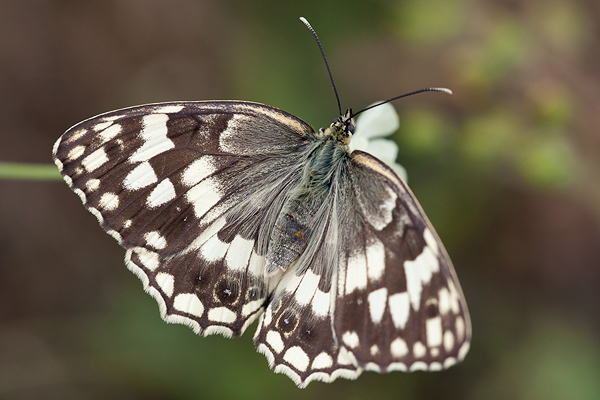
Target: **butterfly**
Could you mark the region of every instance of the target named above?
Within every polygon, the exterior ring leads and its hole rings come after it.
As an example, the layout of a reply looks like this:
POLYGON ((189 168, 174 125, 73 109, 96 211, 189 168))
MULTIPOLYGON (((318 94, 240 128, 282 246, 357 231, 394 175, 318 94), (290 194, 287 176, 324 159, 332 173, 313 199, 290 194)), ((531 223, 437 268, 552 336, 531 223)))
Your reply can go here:
POLYGON ((445 369, 464 359, 470 345, 471 329, 466 303, 447 252, 408 186, 388 165, 362 150, 349 150, 355 124, 351 109, 317 132, 299 118, 275 107, 247 101, 199 101, 149 104, 108 112, 84 121, 67 130, 55 143, 52 156, 65 181, 104 228, 126 250, 125 263, 141 280, 146 291, 157 300, 163 320, 187 325, 200 335, 241 336, 251 323, 259 320, 253 342, 275 372, 287 374, 300 388, 315 380, 330 382, 340 377, 354 380, 365 370, 381 372, 445 369))

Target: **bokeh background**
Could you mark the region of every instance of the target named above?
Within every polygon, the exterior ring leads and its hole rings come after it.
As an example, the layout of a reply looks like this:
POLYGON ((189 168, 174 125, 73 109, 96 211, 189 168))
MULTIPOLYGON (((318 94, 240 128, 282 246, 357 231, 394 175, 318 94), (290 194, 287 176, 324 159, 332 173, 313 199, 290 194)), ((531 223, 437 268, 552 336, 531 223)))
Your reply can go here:
POLYGON ((332 68, 343 106, 356 108, 429 85, 453 88, 454 96, 428 93, 394 102, 403 124, 395 137, 400 146, 399 162, 407 168, 410 184, 452 256, 472 313, 474 335, 471 350, 464 363, 440 373, 365 373, 356 381, 339 380, 332 384, 314 383, 299 391, 287 377, 273 374, 252 344, 253 327, 240 339, 200 338, 184 326, 164 324, 154 301, 143 292, 141 284, 122 264, 124 252, 99 226, 62 181, 0 180, 0 399, 446 399, 600 399, 600 2, 592 0, 362 0, 358 1, 206 0, 0 0, 0 161, 50 164, 52 143, 70 126, 95 114, 131 105, 170 100, 244 99, 261 102, 287 110, 319 128, 337 116, 336 104, 316 43, 297 17, 304 15, 318 32, 332 68))

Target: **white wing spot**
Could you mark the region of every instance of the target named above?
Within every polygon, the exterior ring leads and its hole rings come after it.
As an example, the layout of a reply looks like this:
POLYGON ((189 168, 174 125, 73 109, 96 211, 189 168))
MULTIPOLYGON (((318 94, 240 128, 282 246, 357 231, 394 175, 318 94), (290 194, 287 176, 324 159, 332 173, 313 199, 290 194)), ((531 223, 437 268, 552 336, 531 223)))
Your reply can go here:
POLYGON ((450 292, 444 287, 439 290, 438 295, 438 299, 439 309, 440 315, 445 315, 449 312, 451 307, 450 298, 450 292))
POLYGON ((370 354, 373 356, 377 356, 375 355, 379 354, 379 347, 376 345, 372 345, 370 349, 370 354))
POLYGON ((198 218, 202 218, 221 198, 222 194, 217 181, 211 178, 207 178, 189 190, 186 195, 186 199, 193 205, 195 214, 198 218))
MULTIPOLYGON (((87 134, 87 129, 79 129, 76 131, 72 132, 68 138, 65 138, 64 143, 66 144, 71 143, 78 140, 87 134)), ((53 152, 56 154, 56 151, 53 152)), ((60 142, 61 138, 59 138, 60 142)))
POLYGON ((384 313, 387 301, 387 295, 388 293, 387 288, 381 288, 371 292, 368 296, 369 310, 372 322, 375 324, 379 324, 380 323, 384 313))
POLYGON ((265 262, 265 256, 259 256, 253 249, 251 256, 250 255, 250 260, 248 268, 248 274, 256 276, 262 276, 264 270, 265 262))
POLYGON ((92 130, 96 132, 98 132, 107 128, 111 125, 112 125, 113 121, 108 120, 99 123, 92 127, 92 130))
POLYGON ((349 347, 353 349, 359 346, 360 343, 359 338, 357 333, 353 331, 352 332, 348 331, 346 331, 342 336, 342 341, 349 347))
POLYGON ((158 285, 165 294, 169 297, 173 296, 174 286, 174 276, 170 274, 161 272, 157 274, 155 280, 158 285))
MULTIPOLYGON (((87 198, 85 194, 82 190, 76 188, 72 190, 76 193, 81 200, 85 205, 87 201, 87 198)), ((91 213, 97 217, 100 222, 104 221, 102 220, 104 219, 98 218, 99 213, 97 214, 96 215, 97 211, 92 207, 88 209, 91 213), (96 211, 96 213, 93 212, 96 211)))
POLYGON ((295 293, 295 300, 301 305, 306 305, 310 303, 313 298, 317 289, 320 280, 320 276, 315 274, 309 269, 301 276, 301 280, 299 285, 295 293))
POLYGON ((459 302, 460 297, 458 292, 453 282, 452 281, 448 281, 448 286, 450 293, 450 308, 454 314, 458 314, 460 310, 459 302))
MULTIPOLYGON (((121 131, 122 129, 121 125, 117 124, 115 124, 111 126, 110 126, 102 131, 97 135, 101 138, 101 142, 104 143, 112 139, 118 135, 121 131)), ((105 123, 106 124, 112 124, 110 121, 105 123)))
POLYGON ((125 229, 129 228, 132 224, 132 223, 131 219, 126 220, 123 224, 123 229, 125 229))
MULTIPOLYGON (((104 220, 102 216, 99 211, 95 208, 93 207, 89 207, 88 210, 91 213, 95 216, 100 224, 102 224, 104 220)), ((85 196, 82 191, 79 191, 83 196, 82 200, 84 201, 85 204, 85 196)))
POLYGON ((91 178, 93 179, 89 179, 86 183, 86 189, 90 192, 96 191, 100 187, 100 183, 101 183, 99 179, 91 178))
POLYGON ((159 180, 149 162, 145 161, 140 164, 128 173, 126 177, 123 182, 123 187, 128 190, 137 190, 146 187, 155 183, 159 180))
POLYGON ((160 265, 158 254, 154 252, 141 248, 136 248, 135 251, 139 258, 140 263, 148 270, 153 271, 160 265))
POLYGON ((377 364, 373 362, 369 362, 364 366, 365 370, 370 371, 381 373, 381 367, 377 364))
POLYGON ((237 318, 236 313, 232 311, 225 307, 220 307, 216 308, 213 308, 208 311, 208 319, 214 322, 226 323, 229 324, 234 322, 237 318))
POLYGON ((429 283, 433 275, 433 272, 439 271, 439 262, 437 258, 429 247, 425 246, 421 254, 414 261, 406 261, 403 266, 405 271, 407 283, 407 290, 413 307, 417 312, 420 308, 421 294, 423 284, 429 283))
POLYGON ((355 290, 365 289, 367 285, 367 261, 364 253, 359 252, 351 255, 348 261, 346 275, 346 287, 345 293, 346 295, 351 293, 355 290))
POLYGON ((234 116, 228 121, 226 129, 221 132, 219 139, 219 145, 222 151, 235 154, 251 154, 251 148, 242 148, 238 146, 240 133, 239 133, 241 129, 245 129, 246 120, 251 117, 241 114, 234 114, 234 116))
POLYGON ((434 255, 438 256, 439 254, 439 247, 437 241, 432 233, 429 229, 430 228, 426 228, 424 231, 423 235, 427 246, 431 248, 434 254, 434 255))
POLYGON ((462 361, 468 352, 470 347, 470 343, 465 341, 459 350, 458 355, 458 359, 462 361))
POLYGON ((180 111, 185 107, 181 105, 163 105, 152 111, 155 113, 162 113, 167 114, 172 113, 176 113, 180 111))
POLYGON ((367 246, 366 250, 367 266, 368 278, 373 282, 378 281, 383 275, 385 271, 385 249, 383 244, 380 240, 376 239, 367 246))
POLYGON ((193 315, 197 317, 202 317, 204 311, 204 307, 196 295, 192 293, 185 293, 183 294, 179 294, 175 297, 173 302, 173 306, 176 310, 193 315))
POLYGON ((142 123, 143 127, 139 135, 144 142, 129 159, 129 163, 136 163, 149 160, 157 155, 169 150, 175 147, 174 143, 167 137, 168 132, 167 123, 169 118, 167 114, 150 114, 144 116, 142 123))
POLYGON ((445 369, 449 368, 457 363, 457 362, 456 358, 452 357, 449 357, 444 360, 443 368, 444 367, 445 369))
POLYGON ((233 335, 233 331, 229 328, 224 326, 218 325, 211 325, 213 326, 209 326, 204 330, 203 335, 206 336, 214 334, 219 334, 227 338, 231 338, 233 335))
MULTIPOLYGON (((282 281, 278 285, 287 293, 294 293, 298 291, 298 288, 302 281, 304 275, 301 274, 299 275, 295 273, 297 271, 294 271, 283 275, 282 281)), ((302 304, 307 304, 308 300, 307 301, 302 304)), ((309 275, 308 282, 311 278, 309 275)))
POLYGON ((263 321, 262 321, 265 326, 270 324, 272 319, 272 309, 271 307, 267 307, 264 314, 263 315, 263 321))
POLYGON ((295 346, 288 349, 284 355, 283 359, 296 369, 300 371, 306 371, 308 368, 310 360, 308 356, 304 350, 298 346, 295 346))
POLYGON ((437 317, 426 319, 426 332, 427 344, 430 348, 440 346, 442 343, 443 338, 442 319, 439 315, 437 317))
POLYGON ((200 253, 205 260, 209 262, 213 262, 221 260, 225 255, 230 244, 221 241, 216 234, 213 236, 204 243, 200 249, 200 253))
POLYGON ((331 292, 323 292, 317 288, 317 289, 311 302, 312 311, 316 316, 323 317, 327 316, 329 313, 331 302, 331 292))
POLYGON ((103 165, 109 160, 104 148, 99 148, 84 158, 81 163, 87 172, 92 172, 103 165))
POLYGON ((156 249, 160 250, 165 248, 167 244, 166 239, 157 231, 152 231, 145 234, 144 233, 144 238, 146 241, 147 245, 148 245, 155 248, 156 249))
POLYGON ((276 331, 268 331, 266 337, 266 341, 273 349, 276 353, 281 353, 285 347, 281 337, 280 333, 276 331))
POLYGON ((71 149, 66 157, 65 161, 71 161, 77 159, 81 157, 85 151, 85 146, 79 145, 77 146, 76 146, 71 149))
POLYGON ((407 369, 406 364, 399 362, 395 362, 388 365, 390 366, 387 367, 387 371, 399 371, 406 372, 408 371, 408 367, 407 369))
POLYGON ((443 341, 444 348, 447 353, 451 352, 454 347, 455 342, 454 335, 451 330, 446 330, 444 334, 443 341))
POLYGON ((357 363, 356 357, 355 357, 353 353, 346 349, 346 347, 340 347, 337 359, 337 363, 341 365, 356 365, 357 363))
MULTIPOLYGON (((429 365, 428 370, 431 371, 441 371, 443 368, 441 363, 437 362, 433 362, 429 365)), ((433 350, 439 350, 437 349, 432 349, 432 356, 435 357, 439 354, 437 354, 433 355, 433 350)))
POLYGON ((391 343, 390 347, 390 351, 395 358, 401 358, 408 354, 408 348, 407 343, 403 339, 398 337, 393 341, 391 343))
POLYGON ((413 346, 413 354, 415 358, 421 358, 425 356, 427 352, 427 348, 420 342, 415 342, 413 346))
POLYGON ((255 312, 261 307, 264 300, 255 300, 247 303, 242 307, 242 315, 245 317, 255 312))
POLYGON ((404 329, 409 317, 410 309, 410 304, 408 292, 402 292, 389 296, 388 302, 393 322, 395 327, 399 329, 404 329))
POLYGON ((206 155, 208 156, 203 156, 196 160, 191 163, 184 171, 182 175, 182 183, 187 186, 193 186, 197 184, 207 177, 214 173, 216 170, 216 164, 213 156, 206 155))
POLYGON ((188 247, 188 251, 195 249, 201 248, 201 247, 208 239, 217 234, 220 229, 226 224, 226 220, 223 216, 205 228, 202 232, 188 247))
POLYGON ((333 361, 332 357, 328 354, 324 352, 321 352, 313 361, 312 365, 312 369, 325 369, 329 368, 333 365, 333 361))
POLYGON ((113 238, 119 242, 119 245, 122 241, 122 239, 121 234, 114 230, 106 230, 106 233, 113 237, 113 238))
POLYGON ((226 263, 227 267, 233 270, 240 271, 245 271, 248 265, 254 245, 254 241, 242 238, 240 235, 236 235, 230 245, 225 258, 226 263))
POLYGON ((428 370, 428 365, 424 362, 420 361, 416 361, 418 362, 415 362, 411 365, 410 370, 411 372, 418 371, 424 371, 428 370))
POLYGON ((102 194, 102 195, 99 200, 99 206, 103 209, 108 211, 112 211, 118 208, 119 204, 119 198, 117 194, 110 192, 109 192, 102 194))
POLYGON ((170 180, 166 178, 157 185, 152 191, 148 197, 146 203, 148 207, 153 208, 158 207, 172 200, 176 197, 176 194, 174 186, 170 180))

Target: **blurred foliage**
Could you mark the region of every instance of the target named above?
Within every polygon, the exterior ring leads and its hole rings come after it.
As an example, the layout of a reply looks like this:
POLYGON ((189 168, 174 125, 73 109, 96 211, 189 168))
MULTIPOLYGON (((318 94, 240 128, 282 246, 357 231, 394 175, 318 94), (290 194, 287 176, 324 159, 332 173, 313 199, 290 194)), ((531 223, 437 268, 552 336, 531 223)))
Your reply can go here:
POLYGON ((427 45, 444 42, 450 37, 459 35, 463 28, 467 14, 465 9, 467 1, 463 0, 410 0, 395 2, 393 9, 395 18, 394 27, 402 39, 414 44, 427 45))
POLYGON ((53 0, 44 2, 0 2, 1 161, 47 163, 48 169, 5 163, 0 165, 2 177, 52 179, 58 176, 49 163, 52 144, 68 126, 91 115, 129 105, 169 100, 242 99, 262 102, 289 111, 319 128, 337 116, 337 107, 318 48, 298 17, 305 16, 320 35, 343 105, 359 109, 370 103, 427 86, 444 86, 453 89, 455 95, 423 94, 395 102, 402 124, 394 138, 400 146, 399 162, 408 169, 409 182, 451 254, 473 315, 474 343, 465 362, 443 373, 385 374, 365 373, 356 381, 339 380, 332 384, 314 383, 299 391, 286 376, 273 374, 252 345, 252 326, 242 338, 198 337, 186 327, 168 325, 160 320, 155 302, 141 291, 140 282, 121 266, 122 251, 100 229, 63 184, 0 180, 0 374, 1 399, 233 399, 307 398, 480 399, 600 399, 600 303, 597 296, 600 283, 600 51, 600 10, 593 2, 564 0, 487 2, 478 0, 294 1, 137 0, 97 1, 53 0))

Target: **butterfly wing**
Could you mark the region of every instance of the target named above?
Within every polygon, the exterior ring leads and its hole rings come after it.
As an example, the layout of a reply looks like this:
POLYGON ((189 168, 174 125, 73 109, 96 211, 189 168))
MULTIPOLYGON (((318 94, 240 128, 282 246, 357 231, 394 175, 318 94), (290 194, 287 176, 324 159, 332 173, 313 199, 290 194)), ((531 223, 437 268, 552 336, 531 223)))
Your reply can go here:
POLYGON ((453 365, 464 358, 469 347, 471 332, 469 316, 464 298, 450 260, 442 244, 414 196, 402 180, 385 164, 364 152, 357 151, 352 154, 350 173, 355 209, 345 224, 349 228, 342 232, 345 256, 340 264, 334 326, 338 340, 356 357, 357 364, 367 369, 382 372, 394 370, 439 370, 453 365))
POLYGON ((89 119, 69 129, 54 145, 54 160, 68 185, 77 193, 88 210, 97 217, 102 227, 127 249, 126 264, 142 281, 145 288, 159 303, 162 317, 168 322, 185 323, 201 334, 221 333, 226 336, 240 335, 260 313, 278 278, 264 279, 265 256, 271 230, 289 192, 300 177, 303 151, 313 138, 313 129, 298 118, 275 108, 255 103, 230 101, 168 103, 140 106, 112 112, 89 119))
POLYGON ((313 380, 332 381, 339 377, 350 379, 358 377, 362 371, 355 358, 346 348, 340 345, 334 329, 336 310, 336 297, 338 277, 338 265, 341 260, 340 233, 346 228, 340 218, 340 211, 352 206, 345 192, 350 188, 350 180, 346 169, 342 168, 334 174, 330 186, 335 189, 329 191, 314 209, 307 211, 308 215, 312 216, 313 226, 309 225, 308 231, 313 231, 305 250, 295 263, 291 265, 273 293, 272 300, 260 320, 254 341, 258 351, 266 355, 272 369, 276 372, 287 374, 300 388, 304 387, 313 380))
POLYGON ((449 367, 462 359, 468 350, 471 333, 468 311, 451 263, 434 230, 410 190, 388 166, 366 153, 356 150, 346 164, 341 166, 333 178, 329 194, 318 210, 312 210, 324 231, 310 240, 304 254, 280 282, 259 324, 255 339, 258 349, 266 355, 272 368, 289 376, 302 388, 313 380, 332 381, 339 377, 354 379, 365 369, 381 372, 396 370, 435 370, 449 367))

